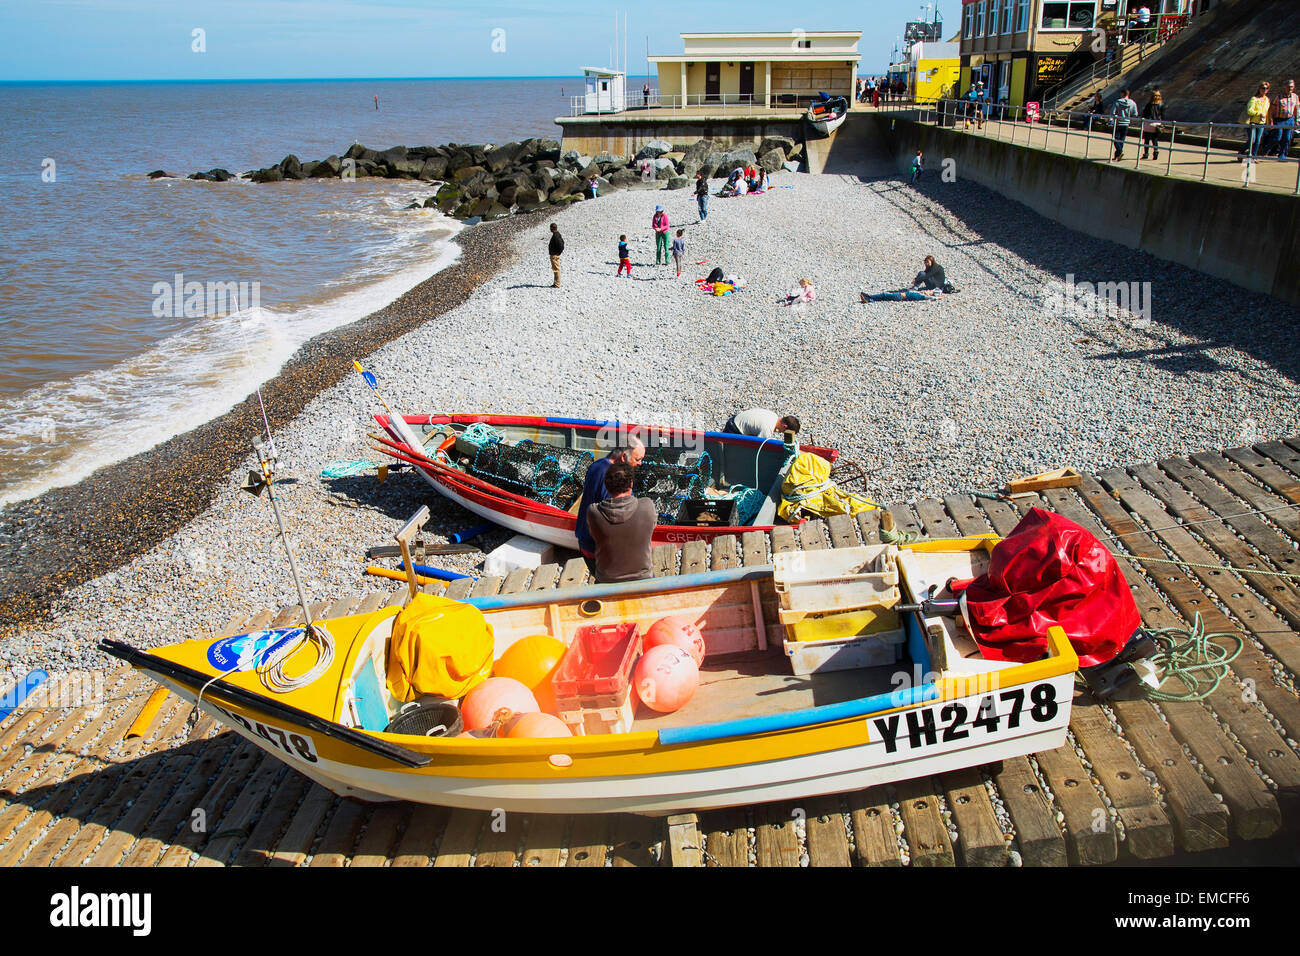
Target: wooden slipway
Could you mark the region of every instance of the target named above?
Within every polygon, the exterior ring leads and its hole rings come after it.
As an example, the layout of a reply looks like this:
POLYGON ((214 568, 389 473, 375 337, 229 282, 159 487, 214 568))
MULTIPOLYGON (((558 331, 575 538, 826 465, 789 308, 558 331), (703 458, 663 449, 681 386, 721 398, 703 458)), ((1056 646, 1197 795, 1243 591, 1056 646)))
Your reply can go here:
MULTIPOLYGON (((898 529, 939 537, 1009 531, 1031 506, 1054 509, 1108 540, 1121 562, 1147 627, 1186 626, 1198 611, 1210 631, 1231 631, 1247 638, 1227 680, 1203 703, 1098 702, 1081 690, 1074 700, 1069 746, 1025 758, 837 796, 656 819, 631 815, 507 815, 406 804, 369 805, 337 797, 205 717, 188 727, 188 709, 169 695, 138 736, 125 738, 156 685, 124 666, 105 674, 61 674, 0 724, 0 866, 119 866, 305 865, 318 866, 799 866, 983 866, 1024 865, 1083 865, 1142 860, 1281 839, 1300 819, 1300 756, 1292 742, 1300 738, 1300 582, 1289 577, 1241 573, 1230 568, 1300 575, 1300 478, 1300 437, 1083 476, 1077 487, 1052 489, 1009 503, 957 495, 890 507, 898 529)), ((779 553, 878 543, 878 511, 763 532, 655 549, 657 576, 768 563, 779 553)), ((587 578, 579 559, 473 584, 476 596, 579 585, 587 578)), ((342 596, 315 609, 328 617, 403 601, 405 586, 390 593, 342 596)), ((293 608, 230 623, 229 631, 293 620, 293 608)), ((434 589, 455 598, 469 596, 471 581, 434 589)))

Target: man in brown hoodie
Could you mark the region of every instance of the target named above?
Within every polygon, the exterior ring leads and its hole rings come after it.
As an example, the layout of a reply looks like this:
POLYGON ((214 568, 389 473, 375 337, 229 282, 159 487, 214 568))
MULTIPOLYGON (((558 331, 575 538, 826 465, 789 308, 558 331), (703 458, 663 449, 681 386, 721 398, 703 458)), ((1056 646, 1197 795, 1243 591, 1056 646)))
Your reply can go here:
POLYGON ((601 584, 652 578, 651 553, 651 540, 657 517, 653 502, 648 499, 637 499, 632 495, 634 468, 624 460, 609 465, 604 481, 610 497, 588 507, 587 528, 595 542, 596 581, 601 584))

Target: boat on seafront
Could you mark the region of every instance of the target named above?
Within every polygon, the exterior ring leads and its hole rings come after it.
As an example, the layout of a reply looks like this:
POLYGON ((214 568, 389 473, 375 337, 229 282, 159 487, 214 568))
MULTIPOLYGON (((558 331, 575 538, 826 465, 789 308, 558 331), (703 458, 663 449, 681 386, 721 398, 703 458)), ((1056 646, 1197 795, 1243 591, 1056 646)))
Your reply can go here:
POLYGON ((806 114, 806 120, 813 129, 823 136, 828 135, 840 126, 845 120, 849 107, 848 99, 842 96, 829 98, 812 102, 806 114))
MULTIPOLYGON (((783 481, 796 450, 779 439, 763 439, 735 434, 565 417, 472 414, 437 414, 409 416, 375 415, 375 420, 386 435, 376 436, 379 451, 410 465, 440 494, 476 514, 506 528, 558 546, 577 550, 576 523, 585 472, 593 460, 636 435, 646 447, 646 459, 637 470, 636 496, 654 499, 659 517, 653 536, 654 544, 681 543, 755 530, 770 531, 774 524, 783 481)), ((834 449, 804 445, 796 449, 834 463, 839 453, 834 449)))
POLYGON ((648 709, 628 686, 627 718, 615 731, 530 739, 425 735, 390 731, 403 706, 391 693, 389 645, 401 606, 319 622, 333 643, 328 665, 307 685, 270 692, 258 659, 294 637, 291 629, 176 643, 147 651, 107 639, 100 648, 132 665, 264 750, 335 793, 367 800, 402 800, 472 809, 551 813, 634 812, 658 815, 836 793, 1003 760, 1063 745, 1079 659, 1061 627, 1048 629, 1045 656, 1027 664, 986 656, 958 618, 931 613, 927 598, 943 597, 946 582, 983 573, 997 538, 985 536, 779 556, 769 565, 639 581, 470 599, 490 628, 494 661, 525 636, 548 635, 570 647, 581 628, 636 623, 642 631, 668 614, 694 621, 704 641, 698 686, 687 703, 669 714, 648 709), (843 614, 821 615, 807 598, 845 603, 846 588, 861 588, 865 581, 891 595, 866 624, 843 614), (799 583, 808 568, 830 582, 799 583), (816 562, 849 561, 828 571, 816 562))

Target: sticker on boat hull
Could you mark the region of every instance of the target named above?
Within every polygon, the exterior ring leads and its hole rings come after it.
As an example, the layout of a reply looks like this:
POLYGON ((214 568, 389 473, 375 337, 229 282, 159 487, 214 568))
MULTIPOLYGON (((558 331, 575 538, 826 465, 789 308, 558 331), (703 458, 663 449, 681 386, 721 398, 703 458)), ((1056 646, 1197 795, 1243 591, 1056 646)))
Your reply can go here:
POLYGON ((224 716, 232 726, 237 725, 265 740, 276 749, 292 757, 311 763, 316 763, 319 759, 312 739, 309 735, 301 734, 255 720, 251 720, 217 705, 212 705, 224 716))
POLYGON ((1018 686, 1002 692, 983 695, 978 705, 969 708, 964 701, 953 701, 868 719, 873 736, 883 742, 886 754, 894 754, 901 749, 914 750, 952 744, 964 746, 967 741, 977 743, 994 736, 1006 736, 1006 731, 1019 731, 1022 735, 1032 724, 1049 724, 1056 720, 1060 706, 1055 685, 1046 681, 1029 687, 1018 686))
POLYGON ((254 669, 267 654, 289 641, 297 639, 305 633, 302 627, 266 629, 229 637, 216 642, 208 647, 207 656, 209 663, 223 673, 234 671, 246 671, 254 669))

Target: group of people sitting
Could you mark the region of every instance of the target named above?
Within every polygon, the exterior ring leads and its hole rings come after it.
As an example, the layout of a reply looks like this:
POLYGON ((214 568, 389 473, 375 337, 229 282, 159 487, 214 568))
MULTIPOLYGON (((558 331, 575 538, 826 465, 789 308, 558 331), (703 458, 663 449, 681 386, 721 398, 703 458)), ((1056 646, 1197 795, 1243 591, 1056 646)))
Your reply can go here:
MULTIPOLYGON (((628 434, 626 445, 617 448, 588 467, 577 512, 576 534, 581 552, 593 565, 597 583, 610 583, 652 578, 652 538, 658 515, 652 499, 634 497, 635 471, 645 458, 645 445, 634 435, 628 434)), ((768 409, 752 408, 732 414, 722 429, 727 433, 779 440, 788 433, 797 434, 802 426, 795 415, 779 416, 768 409)))
POLYGON ((719 196, 725 198, 733 196, 765 192, 769 187, 769 177, 767 171, 751 164, 741 168, 737 168, 730 173, 725 184, 720 191, 719 196))

